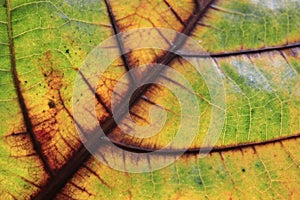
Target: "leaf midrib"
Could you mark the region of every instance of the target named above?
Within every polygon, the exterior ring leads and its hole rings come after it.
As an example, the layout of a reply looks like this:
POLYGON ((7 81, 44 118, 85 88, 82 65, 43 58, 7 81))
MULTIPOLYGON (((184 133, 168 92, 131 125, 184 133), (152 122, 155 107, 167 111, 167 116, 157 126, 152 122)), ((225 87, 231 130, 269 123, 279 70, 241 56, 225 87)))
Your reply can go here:
MULTIPOLYGON (((58 193, 80 168, 84 162, 88 160, 91 155, 89 151, 82 144, 78 150, 73 155, 63 168, 57 172, 55 177, 51 178, 48 182, 32 199, 40 199, 42 200, 53 199, 58 193)), ((190 35, 195 25, 206 12, 209 7, 215 0, 207 0, 204 5, 200 0, 195 0, 196 5, 193 15, 189 17, 186 27, 180 32, 186 35, 190 35)), ((103 124, 102 128, 104 132, 108 135, 116 126, 115 120, 110 116, 103 124)), ((157 63, 168 65, 177 55, 173 53, 168 52, 161 56, 157 61, 157 63)), ((140 88, 131 98, 133 100, 129 106, 132 107, 147 90, 152 85, 147 85, 140 88)), ((177 49, 181 47, 184 44, 185 40, 180 40, 181 38, 176 38, 174 42, 177 49), (179 39, 179 43, 176 43, 179 39)), ((161 72, 161 70, 153 72, 151 79, 155 80, 157 74, 161 72)), ((109 7, 107 7, 108 13, 109 11, 109 7)), ((122 111, 122 106, 120 108, 122 111)))

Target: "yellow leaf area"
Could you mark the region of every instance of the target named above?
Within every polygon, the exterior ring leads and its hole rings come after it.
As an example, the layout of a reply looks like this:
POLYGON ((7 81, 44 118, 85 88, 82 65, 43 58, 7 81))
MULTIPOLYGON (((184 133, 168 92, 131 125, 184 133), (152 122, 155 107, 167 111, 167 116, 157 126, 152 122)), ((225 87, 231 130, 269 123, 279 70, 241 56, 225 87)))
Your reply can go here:
MULTIPOLYGON (((113 13, 113 17, 116 23, 117 29, 120 32, 142 28, 165 28, 174 30, 178 32, 182 32, 189 20, 193 15, 196 7, 195 2, 191 0, 177 1, 138 1, 127 1, 123 2, 113 1, 111 3, 111 12, 113 13)), ((124 51, 131 51, 126 55, 126 59, 129 66, 129 69, 138 66, 144 65, 154 61, 166 51, 160 49, 138 49, 140 46, 135 37, 137 36, 135 33, 134 37, 130 36, 130 35, 122 40, 124 44, 124 51)), ((164 43, 165 50, 170 46, 170 42, 174 41, 176 35, 171 35, 174 37, 166 36, 158 30, 156 34, 160 34, 162 38, 166 37, 167 39, 163 40, 160 38, 156 41, 150 38, 143 38, 150 44, 156 44, 158 41, 164 43)))
MULTIPOLYGON (((87 162, 78 172, 57 197, 57 199, 167 199, 181 199, 183 200, 194 199, 297 199, 300 197, 299 189, 299 163, 300 155, 297 149, 300 141, 296 140, 284 141, 275 143, 232 150, 211 153, 204 158, 199 158, 195 155, 190 155, 184 156, 171 165, 165 168, 151 173, 135 174, 119 172, 111 169, 101 163, 94 161, 87 162)), ((157 155, 153 160, 163 160, 167 159, 165 155, 161 156, 157 155)), ((125 158, 130 160, 130 156, 125 158)))
MULTIPOLYGON (((262 141, 299 133, 299 70, 297 62, 299 58, 299 49, 295 47, 287 50, 263 52, 255 52, 243 55, 220 57, 211 56, 211 62, 216 65, 224 83, 224 87, 226 94, 226 117, 223 130, 217 144, 219 146, 235 145, 243 143, 262 141)), ((144 97, 132 108, 130 117, 139 124, 150 125, 152 120, 149 114, 149 109, 155 107, 162 110, 167 110, 168 118, 165 125, 158 134, 149 138, 130 137, 117 127, 110 135, 118 142, 144 149, 151 149, 162 148, 172 140, 176 134, 180 124, 180 106, 174 94, 166 88, 156 85, 147 91, 144 97)), ((261 29, 273 36, 276 35, 275 46, 286 45, 291 43, 280 43, 279 36, 286 39, 286 41, 297 42, 296 37, 289 39, 290 35, 299 35, 295 26, 290 24, 287 35, 281 35, 268 33, 275 28, 271 26, 265 26, 256 20, 260 19, 255 12, 260 12, 261 16, 266 18, 273 15, 287 15, 287 11, 276 4, 272 10, 264 4, 258 4, 254 2, 217 2, 212 5, 199 24, 192 33, 192 38, 198 40, 194 35, 201 34, 198 29, 202 31, 207 29, 199 25, 210 19, 210 23, 221 24, 228 29, 232 26, 238 26, 241 20, 235 18, 230 21, 226 15, 237 15, 244 12, 245 18, 253 21, 247 21, 246 25, 253 25, 254 21, 260 27, 252 30, 260 34, 261 29), (234 7, 237 11, 226 12, 230 6, 234 7), (253 7, 252 13, 249 17, 247 13, 253 7), (270 15, 265 15, 266 11, 270 15)), ((215 106, 212 101, 206 83, 193 66, 183 59, 175 59, 171 64, 172 68, 181 73, 191 84, 193 88, 191 92, 198 97, 201 117, 199 131, 193 143, 190 147, 191 149, 200 147, 208 130, 211 119, 211 108, 215 106)), ((159 60, 162 50, 133 50, 138 47, 140 39, 129 36, 124 39, 124 49, 130 51, 125 59, 128 63, 130 68, 159 60)), ((149 23, 152 19, 148 19, 148 23, 137 23, 146 19, 140 19, 139 15, 135 16, 129 15, 124 17, 124 9, 131 13, 135 6, 115 6, 112 2, 112 7, 118 25, 122 31, 137 28, 152 27, 149 23)), ((107 92, 109 87, 111 92, 117 81, 126 71, 116 73, 114 69, 109 69, 104 79, 111 80, 111 86, 100 86, 98 91, 99 95, 105 95, 106 106, 110 106, 109 98, 112 93, 107 92), (117 77, 112 82, 112 77, 117 77)), ((125 127, 124 129, 134 135, 141 136, 148 133, 134 133, 133 128, 129 127, 125 119, 123 123, 125 127)), ((167 75, 158 78, 175 85, 181 85, 167 75)), ((246 50, 252 50, 252 46, 232 49, 226 46, 229 51, 246 50)), ((214 32, 200 37, 205 41, 209 41, 206 37, 218 35, 214 32)), ((281 27, 286 25, 286 21, 278 20, 277 25, 281 27)), ((149 31, 149 43, 155 43, 151 34, 156 34, 149 31)), ((299 6, 291 2, 287 2, 288 7, 299 6)), ((269 46, 256 45, 256 49, 262 49, 269 46)), ((167 47, 172 42, 168 41, 160 46, 167 47)), ((253 43, 253 38, 248 37, 244 40, 253 43)), ((237 42, 232 34, 227 34, 233 41, 237 42)), ((193 118, 199 110, 197 110, 188 117, 193 118)), ((288 13, 292 15, 295 8, 291 8, 288 13)), ((164 42, 162 33, 158 41, 164 42)), ((221 42, 211 42, 211 44, 221 45, 221 42)), ((147 77, 147 74, 141 74, 139 78, 147 77)), ((202 59, 197 57, 196 51, 197 62, 201 63, 202 59)), ((124 84, 124 91, 130 86, 124 84)), ((152 21, 155 21, 155 13, 152 21)), ((187 19, 183 14, 182 18, 187 19)), ((253 33, 252 36, 258 35, 253 33)))
MULTIPOLYGON (((298 135, 300 131, 300 85, 299 22, 299 1, 277 1, 270 6, 267 1, 258 2, 254 0, 236 1, 103 1, 72 1, 54 0, 48 1, 0 0, 0 105, 0 199, 31 199, 42 193, 45 198, 70 199, 260 199, 299 199, 299 142, 298 135), (140 45, 134 37, 121 38, 113 44, 122 52, 129 52, 112 63, 102 76, 97 87, 96 109, 100 125, 105 125, 111 118, 111 96, 118 80, 130 69, 151 63, 165 63, 181 74, 192 86, 188 89, 170 74, 162 72, 152 80, 158 83, 165 83, 195 96, 198 102, 198 109, 183 116, 192 121, 198 120, 199 126, 188 152, 171 165, 157 171, 139 174, 120 172, 109 167, 89 155, 82 145, 75 127, 72 110, 73 84, 79 68, 93 48, 107 38, 117 33, 144 27, 168 28, 190 35, 212 56, 203 58, 203 52, 192 52, 190 56, 199 67, 208 59, 212 68, 216 71, 225 92, 225 107, 220 107, 210 93, 219 94, 208 89, 207 81, 187 59, 167 54, 166 50, 176 44, 175 35, 165 37, 160 31, 155 32, 165 50, 157 49, 136 49, 140 45), (216 123, 212 117, 213 110, 226 115, 215 147, 206 157, 200 158, 197 153, 203 142, 210 128, 216 123), (82 161, 78 164, 76 158, 82 161)), ((130 113, 124 116, 118 127, 114 127, 106 133, 113 142, 137 151, 157 150, 167 145, 173 140, 181 126, 181 105, 173 91, 159 84, 149 85, 130 108, 130 113), (151 125, 157 134, 144 138, 148 132, 134 131, 130 119, 141 127, 151 125), (158 113, 166 112, 166 121, 162 125, 158 113)), ((127 167, 127 163, 139 165, 146 160, 111 154, 112 150, 103 146, 97 150, 105 157, 127 167)), ((173 157, 172 152, 186 148, 185 142, 170 146, 170 154, 157 155, 146 161, 150 171, 154 163, 165 162, 173 157)), ((128 79, 123 84, 123 90, 118 95, 120 105, 133 81, 128 79)), ((149 76, 146 70, 136 75, 140 80, 149 76)), ((150 34, 148 44, 156 42, 150 34)))

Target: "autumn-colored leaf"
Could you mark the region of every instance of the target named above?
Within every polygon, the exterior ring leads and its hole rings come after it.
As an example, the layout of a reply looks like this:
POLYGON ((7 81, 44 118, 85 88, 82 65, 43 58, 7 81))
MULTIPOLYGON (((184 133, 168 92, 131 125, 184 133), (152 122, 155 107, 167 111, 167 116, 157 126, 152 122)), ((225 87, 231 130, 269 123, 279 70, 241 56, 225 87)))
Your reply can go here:
MULTIPOLYGON (((300 177, 299 165, 300 153, 298 149, 300 129, 300 25, 300 2, 293 0, 281 1, 233 0, 223 1, 219 0, 149 1, 97 1, 57 0, 43 1, 21 0, 1 0, 0 17, 0 121, 0 199, 225 199, 299 199, 300 177), (164 81, 193 94, 199 103, 200 119, 196 136, 187 150, 176 162, 159 170, 151 170, 155 163, 173 158, 185 146, 180 144, 169 148, 166 154, 156 154, 148 160, 149 173, 138 173, 122 172, 111 168, 91 155, 80 139, 72 107, 74 84, 82 66, 94 48, 108 38, 121 32, 131 31, 139 28, 166 28, 185 34, 202 46, 202 51, 196 50, 175 35, 165 38, 159 31, 148 33, 147 43, 159 42, 166 49, 173 48, 180 56, 161 49, 137 49, 140 40, 136 36, 116 37, 112 48, 117 49, 120 55, 104 72, 97 86, 95 101, 98 120, 108 139, 127 151, 140 153, 151 152, 164 147, 174 138, 177 130, 182 126, 180 119, 181 106, 171 90, 156 84, 142 86, 130 99, 130 114, 122 116, 122 126, 117 126, 111 113, 111 97, 118 80, 129 70, 153 63, 168 65, 186 78, 192 87, 192 91, 182 85, 167 71, 163 71, 156 77, 149 72, 151 65, 141 70, 134 78, 143 79, 150 77, 154 81, 164 81), (199 74, 193 65, 184 58, 189 58, 202 65, 209 59, 227 95, 218 97, 226 102, 224 106, 212 97, 212 93, 223 94, 218 91, 211 91, 206 78, 199 74), (163 127, 152 137, 140 138, 147 133, 136 132, 132 135, 125 134, 123 129, 133 132, 129 119, 142 126, 151 124, 150 110, 154 108, 166 111, 167 120, 163 127), (207 131, 223 122, 221 118, 216 120, 210 116, 216 111, 225 118, 219 139, 205 158, 198 152, 209 150, 210 146, 203 146, 207 131), (156 41, 155 34, 161 38, 156 41)), ((109 146, 99 145, 96 150, 109 160, 115 160, 127 168, 134 163, 139 167, 142 161, 112 151, 109 146)), ((132 83, 129 76, 120 94, 120 99, 127 97, 132 83)), ((124 103, 121 99, 116 105, 122 107, 124 103)), ((190 113, 191 121, 198 117, 190 113)), ((84 131, 88 128, 79 124, 84 131)))

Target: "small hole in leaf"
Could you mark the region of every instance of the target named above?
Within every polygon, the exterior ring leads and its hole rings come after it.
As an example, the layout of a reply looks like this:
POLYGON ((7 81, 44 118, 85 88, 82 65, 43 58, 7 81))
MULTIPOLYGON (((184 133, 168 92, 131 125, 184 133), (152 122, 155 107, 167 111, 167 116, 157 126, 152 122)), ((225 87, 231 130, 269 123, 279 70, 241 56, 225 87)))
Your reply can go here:
POLYGON ((69 54, 70 50, 69 52, 69 48, 68 50, 67 48, 65 52, 68 54, 69 54))

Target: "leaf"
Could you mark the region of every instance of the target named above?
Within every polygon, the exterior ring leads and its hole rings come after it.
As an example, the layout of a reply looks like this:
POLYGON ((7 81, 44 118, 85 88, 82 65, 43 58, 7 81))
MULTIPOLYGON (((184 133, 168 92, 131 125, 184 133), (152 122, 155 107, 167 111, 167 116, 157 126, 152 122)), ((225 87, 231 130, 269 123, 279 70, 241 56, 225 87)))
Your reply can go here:
MULTIPOLYGON (((266 0, 258 2, 253 0, 237 1, 125 1, 121 2, 113 1, 32 1, 2 0, 0 11, 0 59, 0 108, 1 114, 0 131, 1 137, 0 154, 0 195, 1 199, 204 199, 230 198, 235 199, 298 199, 300 195, 298 190, 300 181, 299 166, 300 155, 298 150, 300 122, 299 39, 299 2, 291 0, 270 2, 266 0), (224 82, 226 97, 225 124, 219 139, 209 155, 203 158, 198 153, 205 136, 211 121, 210 116, 214 107, 205 80, 183 59, 161 50, 135 50, 121 57, 110 66, 98 84, 96 101, 99 121, 103 127, 111 126, 106 133, 112 141, 131 151, 144 152, 158 149, 166 145, 174 136, 174 131, 178 129, 180 107, 171 91, 156 85, 145 86, 133 99, 135 103, 131 107, 131 116, 137 124, 148 125, 150 119, 148 115, 150 108, 154 106, 167 111, 168 119, 164 128, 155 136, 143 139, 126 135, 111 121, 110 107, 111 91, 120 77, 128 70, 141 65, 156 62, 169 65, 187 78, 196 93, 201 111, 199 132, 188 150, 176 163, 157 171, 137 174, 116 171, 96 160, 82 144, 75 128, 72 110, 72 96, 74 80, 82 63, 94 47, 110 36, 120 32, 145 27, 160 27, 173 29, 188 35, 200 43, 210 55, 224 82)), ((116 45, 122 52, 135 47, 134 38, 116 40, 116 45)), ((169 156, 157 154, 155 159, 149 160, 149 169, 156 162, 171 158, 181 146, 171 147, 169 156)), ((181 52, 201 63, 207 55, 203 52, 194 52, 192 48, 189 52, 181 52)), ((168 73, 159 78, 177 84, 168 73)), ((98 150, 111 157, 109 148, 103 146, 98 150)), ((124 157, 124 168, 132 162, 131 157, 124 157)), ((145 77, 151 76, 145 71, 138 76, 145 77)), ((182 44, 178 50, 190 48, 182 44)), ((122 123, 127 125, 128 115, 122 123)))

